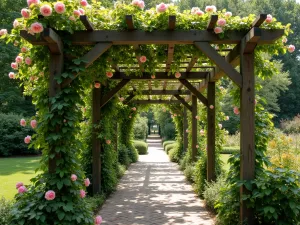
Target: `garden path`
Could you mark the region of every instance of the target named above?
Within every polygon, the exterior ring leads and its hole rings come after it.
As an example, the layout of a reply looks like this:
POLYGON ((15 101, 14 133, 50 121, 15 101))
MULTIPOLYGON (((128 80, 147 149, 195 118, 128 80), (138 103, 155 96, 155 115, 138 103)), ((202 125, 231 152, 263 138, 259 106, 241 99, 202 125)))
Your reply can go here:
POLYGON ((169 225, 173 224, 196 225, 210 225, 215 224, 207 211, 204 207, 204 203, 195 195, 190 184, 186 182, 183 173, 178 169, 178 165, 169 161, 167 154, 163 151, 160 136, 150 135, 147 141, 149 144, 148 155, 141 155, 138 162, 131 165, 129 169, 121 180, 118 186, 117 191, 108 198, 99 213, 103 219, 103 224, 116 225, 169 225))

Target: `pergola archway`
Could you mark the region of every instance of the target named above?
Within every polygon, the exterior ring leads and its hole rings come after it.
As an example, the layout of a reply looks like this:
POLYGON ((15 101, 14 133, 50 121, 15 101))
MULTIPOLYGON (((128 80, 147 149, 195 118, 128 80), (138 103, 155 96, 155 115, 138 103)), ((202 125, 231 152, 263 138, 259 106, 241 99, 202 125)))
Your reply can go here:
MULTIPOLYGON (((255 81, 254 76, 254 51, 257 45, 272 44, 284 34, 283 30, 260 29, 260 25, 266 20, 266 14, 261 14, 252 24, 248 31, 242 31, 234 30, 226 32, 226 37, 221 38, 212 31, 219 17, 213 14, 205 30, 176 31, 176 16, 169 16, 169 30, 148 32, 135 30, 133 16, 129 15, 124 19, 128 27, 128 31, 94 30, 93 25, 86 16, 79 16, 86 29, 85 31, 76 31, 72 34, 68 34, 68 39, 72 45, 93 46, 91 50, 82 57, 86 68, 90 65, 113 45, 131 45, 136 52, 137 64, 143 75, 140 77, 133 74, 124 74, 130 66, 120 66, 110 63, 115 72, 111 80, 121 80, 118 85, 105 95, 101 96, 100 88, 93 88, 93 123, 97 124, 101 121, 100 114, 101 108, 120 90, 134 80, 146 80, 146 88, 141 93, 137 93, 134 87, 128 92, 128 96, 125 102, 133 101, 138 104, 161 103, 179 103, 184 105, 186 110, 192 111, 192 132, 193 160, 196 155, 197 127, 196 115, 198 100, 207 107, 207 121, 208 125, 207 146, 208 160, 207 177, 209 181, 215 179, 215 107, 210 107, 215 105, 215 84, 222 76, 226 75, 240 88, 241 146, 241 154, 240 179, 249 181, 255 179, 254 107, 255 103, 254 88, 255 81), (168 58, 162 70, 156 72, 155 79, 150 78, 152 74, 146 73, 139 59, 140 55, 138 54, 139 46, 148 44, 167 45, 168 58), (202 65, 196 66, 198 58, 192 54, 189 62, 183 62, 185 70, 178 79, 170 75, 170 66, 173 60, 174 47, 182 44, 195 46, 210 60, 215 63, 214 67, 202 65), (170 100, 132 100, 135 95, 170 95, 170 100), (222 44, 235 45, 235 47, 218 51, 211 44, 222 44), (161 82, 160 88, 155 90, 151 87, 154 80, 161 82), (181 96, 190 94, 191 104, 181 96), (176 83, 177 88, 167 89, 172 81, 172 87, 176 83), (207 88, 207 97, 201 93, 207 88), (240 71, 234 69, 239 65, 240 71), (187 90, 182 90, 184 86, 187 90)), ((65 54, 63 43, 61 39, 62 35, 66 35, 64 31, 55 31, 49 27, 38 37, 32 36, 25 31, 21 31, 21 36, 34 45, 45 45, 49 47, 50 57, 49 97, 53 97, 60 90, 70 85, 79 74, 59 84, 55 77, 63 72, 65 54)), ((97 128, 94 128, 93 137, 93 189, 94 193, 100 192, 101 164, 100 158, 101 144, 96 135, 97 128)), ((240 221, 247 220, 249 224, 254 224, 253 210, 247 208, 242 200, 240 208, 240 221)), ((56 156, 49 160, 49 172, 56 171, 56 161, 60 157, 54 152, 56 156)), ((241 186, 241 196, 247 192, 245 187, 241 186)))

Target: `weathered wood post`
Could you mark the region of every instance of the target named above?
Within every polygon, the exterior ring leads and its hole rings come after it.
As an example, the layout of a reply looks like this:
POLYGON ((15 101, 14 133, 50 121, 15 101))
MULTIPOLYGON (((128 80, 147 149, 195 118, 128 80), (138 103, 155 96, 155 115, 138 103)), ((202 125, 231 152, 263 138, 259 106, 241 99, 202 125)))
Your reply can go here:
POLYGON ((187 135, 186 131, 188 128, 187 112, 187 108, 185 107, 184 106, 183 115, 183 146, 184 152, 186 152, 188 148, 188 133, 187 135))
POLYGON ((93 179, 93 193, 94 195, 100 193, 101 189, 101 143, 99 138, 98 137, 99 128, 98 127, 100 122, 101 98, 101 89, 99 88, 93 88, 92 97, 92 121, 93 125, 92 138, 92 153, 93 161, 92 159, 93 167, 93 171, 92 175, 93 179))
POLYGON ((216 126, 215 121, 215 82, 208 82, 207 98, 208 102, 207 113, 207 181, 215 181, 216 177, 215 170, 215 130, 216 126), (212 104, 213 108, 209 108, 212 104))
POLYGON ((197 118, 196 120, 197 112, 197 97, 194 95, 192 95, 192 161, 196 161, 197 151, 196 144, 197 146, 197 118))

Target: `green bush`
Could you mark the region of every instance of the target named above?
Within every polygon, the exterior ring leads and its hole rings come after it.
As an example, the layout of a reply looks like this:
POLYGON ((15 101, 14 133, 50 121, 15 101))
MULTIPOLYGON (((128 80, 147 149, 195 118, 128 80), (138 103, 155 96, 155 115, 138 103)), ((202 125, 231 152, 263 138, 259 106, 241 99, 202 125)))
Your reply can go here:
POLYGON ((295 116, 292 120, 288 120, 281 122, 281 127, 282 127, 284 132, 289 134, 294 133, 300 133, 300 115, 295 116))
POLYGON ((87 204, 89 209, 93 210, 94 214, 96 214, 100 209, 103 204, 104 204, 106 197, 106 196, 102 194, 100 195, 95 195, 91 197, 89 196, 85 198, 84 199, 85 204, 87 204))
POLYGON ((223 147, 223 148, 220 152, 220 154, 235 154, 240 152, 240 147, 238 146, 233 146, 231 147, 223 147))
POLYGON ((130 163, 133 163, 138 161, 138 159, 139 155, 137 150, 132 146, 129 146, 129 153, 130 163))
POLYGON ((176 133, 175 126, 173 122, 169 123, 165 124, 165 125, 162 130, 161 133, 162 131, 162 136, 165 138, 170 140, 171 139, 175 139, 176 133))
POLYGON ((217 203, 220 197, 221 188, 223 188, 226 183, 224 177, 220 176, 217 180, 216 182, 206 182, 204 189, 203 196, 205 200, 206 204, 206 206, 212 210, 214 210, 214 207, 217 203))
POLYGON ((118 172, 117 176, 119 180, 125 173, 126 171, 126 166, 122 165, 123 164, 118 163, 118 172))
POLYGON ((20 121, 23 117, 19 115, 9 114, 0 114, 0 137, 1 135, 0 144, 0 156, 22 155, 27 154, 36 154, 40 153, 32 148, 28 148, 28 145, 24 143, 24 138, 28 135, 32 136, 34 134, 34 130, 30 128, 30 120, 26 119, 27 123, 27 127, 23 127, 20 125, 20 121))
POLYGON ((193 165, 189 164, 188 164, 185 169, 184 172, 184 174, 186 178, 189 182, 194 183, 195 180, 194 179, 195 167, 193 165))
POLYGON ((179 162, 179 161, 181 158, 182 150, 182 146, 180 144, 176 143, 176 144, 168 153, 169 157, 172 162, 179 162))
POLYGON ((173 140, 168 140, 163 142, 163 145, 164 151, 167 145, 175 143, 175 141, 173 140))
POLYGON ((148 132, 148 119, 145 117, 143 117, 137 116, 135 121, 133 130, 134 134, 134 138, 140 140, 146 140, 148 132))
POLYGON ((143 155, 148 153, 148 144, 142 141, 134 140, 133 144, 134 146, 137 150, 140 155, 143 155))
POLYGON ((167 153, 168 154, 170 150, 175 148, 177 144, 175 143, 171 144, 170 144, 166 146, 165 150, 167 153))
POLYGON ((120 164, 125 166, 126 168, 130 165, 130 161, 131 161, 129 157, 129 149, 124 145, 120 145, 118 149, 118 160, 120 164))
POLYGON ((2 197, 0 200, 0 225, 7 225, 9 224, 9 220, 10 214, 12 208, 12 204, 11 201, 7 200, 6 199, 2 197))

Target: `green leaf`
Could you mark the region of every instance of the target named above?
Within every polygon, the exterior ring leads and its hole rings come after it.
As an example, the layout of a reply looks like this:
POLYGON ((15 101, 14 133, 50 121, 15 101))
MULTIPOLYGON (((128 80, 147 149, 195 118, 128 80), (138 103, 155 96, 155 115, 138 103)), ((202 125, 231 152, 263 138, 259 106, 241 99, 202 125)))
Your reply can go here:
POLYGON ((58 215, 59 220, 61 220, 65 217, 65 213, 61 211, 60 212, 59 210, 58 215))

